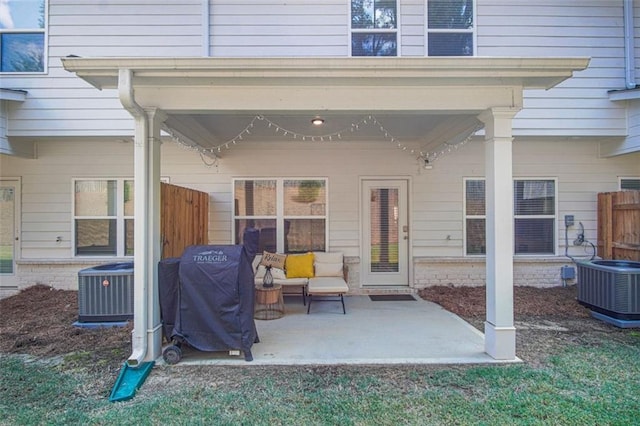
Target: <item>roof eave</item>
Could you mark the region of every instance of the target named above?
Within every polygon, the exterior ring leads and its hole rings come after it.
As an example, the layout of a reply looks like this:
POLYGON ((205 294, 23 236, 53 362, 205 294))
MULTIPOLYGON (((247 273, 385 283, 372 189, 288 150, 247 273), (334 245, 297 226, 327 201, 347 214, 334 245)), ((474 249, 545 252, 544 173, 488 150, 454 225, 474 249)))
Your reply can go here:
POLYGON ((404 81, 420 85, 493 85, 548 89, 571 77, 574 72, 585 69, 589 63, 589 58, 583 57, 546 58, 524 57, 438 57, 416 58, 103 58, 66 57, 61 59, 65 70, 72 72, 99 89, 109 89, 118 87, 118 69, 130 69, 134 75, 134 84, 155 85, 169 84, 186 86, 200 84, 203 79, 209 81, 214 79, 222 84, 253 84, 257 81, 267 82, 290 81, 295 80, 299 84, 311 85, 332 83, 341 84, 366 85, 372 82, 393 81, 396 85, 404 81))

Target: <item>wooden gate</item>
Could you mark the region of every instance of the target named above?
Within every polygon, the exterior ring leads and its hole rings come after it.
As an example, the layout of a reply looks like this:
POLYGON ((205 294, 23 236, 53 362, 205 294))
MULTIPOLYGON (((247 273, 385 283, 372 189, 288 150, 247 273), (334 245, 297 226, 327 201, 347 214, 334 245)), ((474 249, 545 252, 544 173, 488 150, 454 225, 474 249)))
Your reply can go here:
POLYGON ((640 190, 632 190, 598 194, 598 255, 604 259, 615 259, 640 261, 640 190))
POLYGON ((180 257, 187 246, 194 245, 207 245, 208 238, 209 197, 207 193, 202 192, 165 183, 161 183, 161 220, 162 258, 175 257, 180 257))

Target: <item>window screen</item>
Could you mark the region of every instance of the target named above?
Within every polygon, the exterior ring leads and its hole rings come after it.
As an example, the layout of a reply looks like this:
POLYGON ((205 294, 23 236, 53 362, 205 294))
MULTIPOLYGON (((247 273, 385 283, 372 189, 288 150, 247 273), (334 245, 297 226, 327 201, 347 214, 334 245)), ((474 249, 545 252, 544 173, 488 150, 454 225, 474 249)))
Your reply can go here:
POLYGON ((640 190, 640 178, 621 178, 620 181, 620 189, 623 190, 640 190))
POLYGON ((352 56, 397 56, 398 52, 397 45, 397 23, 398 19, 397 14, 397 4, 396 0, 351 0, 351 38, 352 56))
POLYGON ((428 0, 427 5, 427 14, 428 56, 470 56, 474 55, 473 37, 474 31, 474 21, 473 0, 428 0))
MULTIPOLYGON (((556 184, 554 180, 548 179, 529 179, 525 180, 514 180, 514 254, 519 255, 555 255, 556 240, 555 235, 556 211, 556 184)), ((473 255, 486 254, 486 244, 485 233, 486 227, 485 204, 485 180, 476 179, 465 180, 465 219, 466 255, 473 255)))
POLYGON ((8 73, 41 72, 45 70, 46 51, 45 47, 46 9, 46 0, 21 0, 19 1, 2 1, 0 5, 0 72, 8 73))
POLYGON ((486 250, 485 233, 485 180, 467 180, 465 183, 465 199, 466 255, 478 255, 485 254, 486 250))
POLYGON ((260 230, 259 250, 290 253, 325 250, 327 237, 327 179, 289 179, 275 178, 271 179, 243 180, 234 180, 234 212, 235 244, 241 243, 244 231, 248 226, 260 230))
POLYGON ((75 254, 83 256, 133 256, 134 244, 134 187, 133 180, 113 179, 94 179, 92 180, 75 180, 74 185, 74 216, 75 254))

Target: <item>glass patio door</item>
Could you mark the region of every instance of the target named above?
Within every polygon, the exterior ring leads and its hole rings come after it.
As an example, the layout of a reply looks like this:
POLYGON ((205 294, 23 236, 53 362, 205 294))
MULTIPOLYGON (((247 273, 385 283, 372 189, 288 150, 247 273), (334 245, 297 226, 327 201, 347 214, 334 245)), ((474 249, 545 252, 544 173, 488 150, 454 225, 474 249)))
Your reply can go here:
POLYGON ((362 286, 408 286, 408 249, 409 245, 407 180, 362 180, 362 235, 363 239, 361 261, 362 259, 362 286))
POLYGON ((18 240, 19 200, 19 181, 2 179, 0 182, 0 296, 10 295, 17 290, 16 267, 15 261, 16 257, 18 240))

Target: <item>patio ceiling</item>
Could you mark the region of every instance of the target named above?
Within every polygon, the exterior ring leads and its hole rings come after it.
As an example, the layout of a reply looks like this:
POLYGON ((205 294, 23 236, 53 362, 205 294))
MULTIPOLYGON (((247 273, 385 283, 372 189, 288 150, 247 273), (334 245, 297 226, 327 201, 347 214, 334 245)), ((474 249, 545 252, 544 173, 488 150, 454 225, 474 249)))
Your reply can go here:
POLYGON ((251 139, 262 142, 287 139, 284 135, 320 137, 340 134, 340 139, 358 141, 388 141, 393 138, 421 150, 432 150, 444 143, 465 137, 479 125, 477 114, 492 107, 521 108, 523 88, 549 88, 570 77, 574 71, 584 69, 589 61, 585 58, 247 58, 84 58, 71 57, 61 59, 65 68, 100 89, 122 89, 120 69, 132 72, 131 86, 137 103, 144 108, 161 109, 166 115, 165 126, 193 144, 219 155, 215 149, 231 141, 250 126, 251 139), (325 118, 324 126, 313 126, 310 120, 317 116, 325 118), (354 126, 368 122, 352 131, 354 126))
POLYGON ((224 155, 224 149, 217 150, 238 139, 238 135, 243 134, 243 138, 263 143, 282 140, 317 141, 341 140, 346 141, 376 141, 385 142, 396 140, 403 145, 408 145, 415 149, 428 150, 454 139, 459 135, 466 136, 479 126, 479 121, 475 118, 475 114, 467 115, 442 114, 434 115, 410 114, 396 114, 365 112, 355 113, 316 113, 312 111, 266 114, 256 111, 254 115, 238 114, 172 114, 164 121, 169 128, 197 142, 201 147, 211 150, 219 156, 224 155), (311 120, 316 117, 320 117, 325 121, 321 126, 312 125, 311 120))

